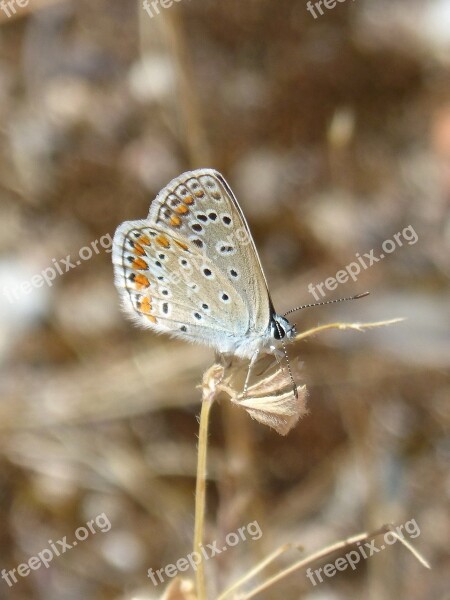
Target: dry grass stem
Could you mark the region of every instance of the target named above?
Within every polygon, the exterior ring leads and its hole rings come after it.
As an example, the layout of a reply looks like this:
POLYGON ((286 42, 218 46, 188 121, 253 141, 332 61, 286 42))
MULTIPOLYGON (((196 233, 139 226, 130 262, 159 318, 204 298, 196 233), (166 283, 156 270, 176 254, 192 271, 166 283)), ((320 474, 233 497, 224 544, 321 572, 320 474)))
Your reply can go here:
MULTIPOLYGON (((202 387, 202 404, 200 417, 196 482, 195 505, 195 525, 193 550, 201 555, 201 546, 203 539, 205 511, 206 507, 207 446, 208 440, 209 414, 216 392, 217 386, 222 376, 222 369, 214 364, 204 375, 202 387)), ((206 600, 204 565, 203 559, 198 565, 196 573, 197 595, 199 600, 206 600)))
MULTIPOLYGON (((233 403, 245 408, 252 418, 273 428, 282 435, 286 435, 297 422, 300 417, 306 414, 306 386, 298 386, 298 399, 294 396, 288 371, 277 356, 264 354, 254 363, 251 381, 245 394, 242 392, 248 371, 248 362, 228 356, 216 357, 216 362, 204 374, 202 386, 202 405, 200 417, 196 489, 194 551, 200 554, 203 538, 206 501, 206 468, 209 416, 211 407, 217 393, 225 392, 233 403)), ((239 598, 246 600, 266 589, 296 570, 336 551, 359 541, 369 539, 386 531, 390 531, 389 526, 385 526, 370 534, 364 533, 329 546, 298 562, 279 573, 248 594, 239 598)), ((358 331, 397 323, 403 319, 390 320, 368 323, 332 323, 311 329, 296 336, 295 342, 323 331, 333 329, 353 329, 358 331)), ((292 546, 288 544, 275 551, 220 595, 218 600, 223 599, 245 583, 292 546)), ((196 571, 196 587, 198 600, 206 600, 206 589, 204 564, 201 560, 196 571)), ((400 540, 425 566, 429 566, 412 547, 403 540, 400 540)), ((299 371, 300 362, 296 357, 291 364, 295 372, 299 371)))
POLYGON ((275 560, 282 554, 293 548, 297 548, 296 546, 288 542, 273 552, 259 563, 242 577, 233 584, 222 593, 216 600, 224 600, 228 596, 234 591, 243 585, 248 580, 255 576, 271 563, 275 560))
POLYGON ((367 329, 390 325, 401 322, 405 319, 401 318, 396 318, 388 320, 375 322, 361 323, 331 323, 313 328, 299 334, 295 337, 295 341, 299 341, 321 332, 333 329, 343 330, 352 329, 361 332, 367 329))
POLYGON ((251 592, 236 596, 236 600, 250 600, 273 585, 297 570, 307 566, 322 558, 326 557, 333 554, 338 550, 343 550, 353 545, 358 542, 368 541, 378 536, 389 532, 406 546, 423 566, 430 569, 429 563, 412 546, 393 531, 392 525, 388 524, 371 533, 364 532, 333 544, 324 548, 297 562, 268 579, 256 588, 254 588, 251 592))

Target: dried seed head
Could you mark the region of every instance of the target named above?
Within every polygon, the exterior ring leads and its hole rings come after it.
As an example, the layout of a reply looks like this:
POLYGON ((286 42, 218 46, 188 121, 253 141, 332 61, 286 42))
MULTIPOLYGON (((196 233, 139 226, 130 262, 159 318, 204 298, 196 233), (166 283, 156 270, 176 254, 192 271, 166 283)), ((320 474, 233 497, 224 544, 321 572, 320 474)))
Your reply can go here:
MULTIPOLYGON (((295 397, 291 379, 285 365, 278 362, 273 355, 263 354, 252 367, 250 380, 245 395, 243 392, 248 371, 248 362, 229 356, 219 358, 220 364, 214 364, 204 377, 204 388, 211 389, 211 382, 215 386, 216 392, 222 391, 228 395, 233 403, 244 408, 252 418, 274 429, 281 435, 286 435, 295 425, 300 417, 304 416, 307 412, 306 405, 306 386, 297 387, 298 398, 295 397)), ((300 369, 300 363, 297 357, 290 366, 294 373, 298 373, 300 369)))

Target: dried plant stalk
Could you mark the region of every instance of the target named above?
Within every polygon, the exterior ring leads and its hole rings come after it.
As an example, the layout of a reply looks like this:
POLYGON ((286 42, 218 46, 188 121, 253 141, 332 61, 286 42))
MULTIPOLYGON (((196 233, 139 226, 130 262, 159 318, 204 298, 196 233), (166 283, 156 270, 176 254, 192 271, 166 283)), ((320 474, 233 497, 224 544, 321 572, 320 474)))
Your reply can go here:
MULTIPOLYGON (((273 428, 282 435, 286 435, 302 416, 306 415, 306 386, 297 386, 298 398, 294 394, 291 377, 283 362, 279 360, 276 354, 262 354, 253 366, 250 380, 245 395, 243 391, 248 372, 249 363, 233 356, 223 355, 216 357, 216 361, 204 374, 202 385, 202 405, 200 417, 195 505, 195 514, 194 551, 201 555, 206 504, 206 469, 209 416, 216 394, 224 392, 233 403, 245 409, 252 418, 273 428)), ((363 539, 369 539, 387 530, 386 526, 376 532, 345 540, 324 549, 282 571, 242 598, 248 600, 290 573, 310 563, 339 549, 363 539)), ((296 336, 295 341, 299 341, 317 333, 330 329, 353 329, 357 331, 396 323, 403 319, 395 319, 373 323, 333 323, 309 330, 296 336)), ((288 548, 284 546, 272 554, 221 595, 220 600, 242 585, 288 548)), ((196 574, 196 591, 198 600, 206 600, 205 570, 203 560, 198 563, 196 574)), ((294 375, 298 375, 301 364, 298 358, 291 358, 291 370, 294 375)), ((425 565, 426 563, 412 548, 408 546, 425 565)))
POLYGON ((280 555, 291 549, 296 547, 292 544, 288 543, 289 544, 285 544, 273 552, 248 572, 231 586, 224 591, 216 600, 223 600, 233 592, 240 587, 250 579, 256 575, 270 564, 276 560, 280 555))
MULTIPOLYGON (((209 420, 210 411, 217 390, 217 386, 223 375, 223 370, 219 365, 214 365, 204 374, 202 386, 202 404, 200 416, 196 482, 195 505, 195 525, 193 550, 202 556, 201 549, 203 538, 206 503, 207 451, 209 420)), ((196 576, 196 589, 198 600, 206 600, 206 593, 204 567, 203 559, 197 565, 196 576)))
MULTIPOLYGON (((236 600, 249 600, 255 597, 295 571, 305 567, 313 563, 319 559, 333 554, 338 550, 344 550, 358 542, 368 541, 382 534, 389 532, 401 542, 417 559, 425 568, 431 569, 430 565, 412 545, 398 535, 391 524, 387 524, 374 531, 369 533, 365 532, 335 543, 324 548, 297 562, 276 574, 268 579, 260 585, 249 592, 237 595, 236 600)), ((227 592, 223 594, 224 598, 229 593, 227 592)))
POLYGON ((403 318, 395 318, 393 319, 375 322, 363 323, 339 323, 339 322, 327 324, 313 328, 304 332, 297 334, 294 341, 299 341, 316 334, 324 331, 334 329, 343 330, 352 329, 361 332, 365 330, 398 323, 403 321, 403 318))

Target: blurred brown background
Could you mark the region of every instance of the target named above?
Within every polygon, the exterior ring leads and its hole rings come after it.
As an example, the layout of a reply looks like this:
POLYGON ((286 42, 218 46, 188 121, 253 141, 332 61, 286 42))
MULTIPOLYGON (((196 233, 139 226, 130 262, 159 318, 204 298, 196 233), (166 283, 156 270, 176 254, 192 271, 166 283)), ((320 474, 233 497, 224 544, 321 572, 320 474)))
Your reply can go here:
MULTIPOLYGON (((169 180, 188 168, 211 166, 223 172, 236 193, 252 229, 278 312, 313 300, 307 285, 320 283, 372 248, 379 254, 382 242, 411 225, 418 237, 416 244, 405 244, 327 296, 326 300, 370 290, 371 297, 356 302, 296 312, 297 330, 338 320, 361 321, 406 317, 404 323, 366 332, 330 332, 301 343, 302 380, 309 388, 309 413, 285 439, 224 401, 213 408, 210 441, 207 540, 222 540, 227 533, 257 519, 263 533, 261 540, 244 542, 206 564, 212 598, 280 544, 290 541, 304 545, 305 554, 363 530, 415 518, 421 533, 413 542, 434 567, 428 572, 399 543, 314 588, 301 570, 260 597, 311 600, 372 599, 442 600, 449 597, 449 422, 450 124, 450 3, 445 0, 347 0, 314 19, 303 0, 182 0, 149 16, 141 3, 127 0, 30 0, 27 6, 0 10, 0 391, 0 532, 1 568, 13 569, 40 551, 105 512, 112 529, 97 533, 10 587, 0 578, 0 598, 67 600, 83 598, 141 600, 161 597, 165 588, 153 586, 146 572, 175 562, 191 551, 200 379, 213 357, 211 351, 135 329, 119 310, 107 240, 121 221, 146 217, 150 200, 169 180), (33 277, 56 265, 63 271, 48 285, 33 277), (66 256, 81 263, 64 273, 66 256)), ((271 572, 299 557, 295 552, 281 558, 271 572)))

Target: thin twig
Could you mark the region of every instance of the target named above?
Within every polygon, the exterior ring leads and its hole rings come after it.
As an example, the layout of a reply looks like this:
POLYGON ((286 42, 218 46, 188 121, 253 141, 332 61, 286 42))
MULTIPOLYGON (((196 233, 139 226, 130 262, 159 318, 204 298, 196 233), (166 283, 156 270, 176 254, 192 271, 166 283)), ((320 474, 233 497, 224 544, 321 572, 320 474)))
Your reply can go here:
POLYGON ((252 569, 223 592, 216 600, 222 600, 232 592, 243 585, 246 581, 250 579, 256 575, 267 566, 282 554, 291 549, 297 547, 291 543, 287 543, 279 548, 273 552, 259 563, 252 569))
MULTIPOLYGON (((203 539, 205 508, 206 504, 205 500, 206 490, 206 470, 207 442, 209 419, 209 414, 212 403, 209 398, 203 398, 200 419, 197 471, 195 501, 195 522, 194 543, 193 550, 201 555, 201 546, 203 539)), ((205 585, 204 564, 202 559, 197 566, 196 576, 198 600, 205 600, 206 596, 205 585)))
POLYGON ((431 567, 427 560, 409 543, 409 542, 400 536, 394 531, 391 531, 392 535, 406 547, 416 558, 425 568, 431 569, 431 567))
MULTIPOLYGON (((195 505, 195 525, 193 550, 202 557, 201 548, 203 540, 206 499, 207 453, 209 420, 210 410, 215 397, 217 382, 217 373, 215 365, 204 375, 202 390, 202 404, 200 416, 197 467, 196 482, 195 505)), ((197 565, 196 578, 197 596, 198 600, 206 600, 205 574, 203 558, 197 565)))
POLYGON ((428 562, 419 554, 417 550, 413 550, 410 544, 396 534, 391 525, 384 525, 375 531, 370 533, 365 532, 351 537, 326 547, 297 562, 268 579, 259 586, 248 593, 238 596, 238 600, 249 600, 253 598, 293 572, 310 564, 321 558, 331 555, 337 551, 353 545, 358 542, 367 541, 381 534, 390 532, 405 545, 421 563, 425 568, 430 568, 428 562))
POLYGON ((367 329, 394 324, 403 321, 403 318, 397 318, 389 320, 365 323, 332 323, 316 327, 296 335, 295 341, 301 340, 326 330, 335 329, 342 330, 351 329, 356 330, 361 332, 365 329, 367 329))
POLYGON ((208 166, 212 164, 211 153, 202 119, 201 103, 198 94, 199 85, 196 80, 196 75, 191 62, 191 49, 188 43, 181 11, 174 8, 165 12, 164 16, 168 41, 167 49, 171 54, 176 69, 179 92, 177 96, 179 100, 178 106, 183 140, 191 167, 208 166))

